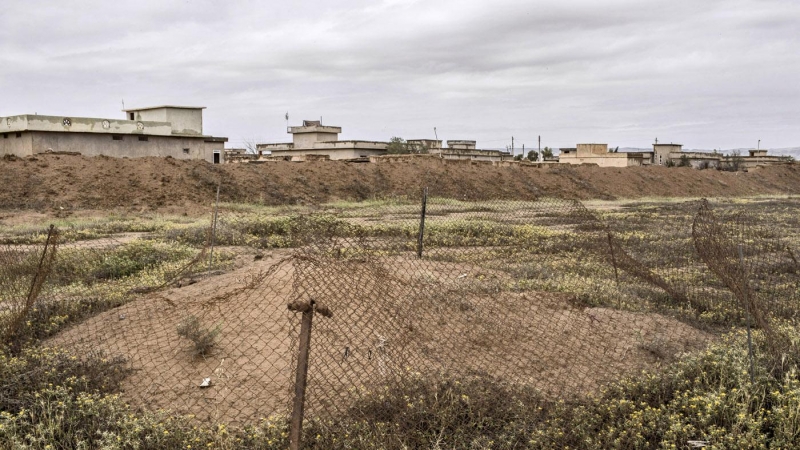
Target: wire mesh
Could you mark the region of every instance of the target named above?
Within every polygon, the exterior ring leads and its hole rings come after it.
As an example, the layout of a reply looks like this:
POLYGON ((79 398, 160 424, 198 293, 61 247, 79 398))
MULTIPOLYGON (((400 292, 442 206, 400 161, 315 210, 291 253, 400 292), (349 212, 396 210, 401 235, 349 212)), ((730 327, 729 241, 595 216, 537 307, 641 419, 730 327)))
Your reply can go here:
MULTIPOLYGON (((143 231, 112 230, 98 235, 66 227, 55 227, 49 242, 45 231, 4 235, 0 253, 0 300, 4 350, 10 353, 29 345, 65 348, 76 358, 112 361, 120 372, 118 391, 134 407, 192 415, 197 422, 245 425, 271 415, 288 415, 296 364, 300 315, 287 310, 288 303, 312 300, 330 310, 333 317, 316 317, 312 331, 306 411, 312 417, 342 417, 368 404, 375 408, 375 396, 408 380, 444 374, 455 379, 473 377, 534 389, 543 399, 579 402, 621 377, 659 368, 684 353, 702 348, 732 326, 744 326, 750 316, 754 327, 768 333, 775 323, 794 323, 800 286, 796 235, 792 200, 782 203, 786 228, 760 220, 758 212, 743 214, 735 204, 697 201, 592 211, 576 200, 549 198, 525 201, 487 199, 466 201, 439 197, 431 190, 423 208, 422 197, 296 206, 221 205, 216 217, 189 218, 143 231)), ((783 343, 776 337, 773 351, 778 362, 783 343)))

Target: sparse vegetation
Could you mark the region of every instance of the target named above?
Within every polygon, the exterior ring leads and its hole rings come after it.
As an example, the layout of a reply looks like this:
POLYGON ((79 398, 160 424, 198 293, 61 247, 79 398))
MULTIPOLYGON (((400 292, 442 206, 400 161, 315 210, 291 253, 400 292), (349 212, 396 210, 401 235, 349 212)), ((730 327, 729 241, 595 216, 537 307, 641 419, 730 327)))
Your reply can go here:
POLYGON ((189 340, 193 343, 192 352, 192 357, 203 357, 208 356, 213 348, 216 344, 218 336, 221 330, 221 323, 212 328, 205 327, 195 315, 188 315, 177 327, 177 334, 182 337, 189 340))
POLYGON ((420 144, 406 141, 399 137, 392 137, 387 147, 387 154, 425 154, 429 153, 429 147, 424 144, 420 144))
MULTIPOLYGON (((575 227, 567 214, 536 217, 535 223, 515 217, 530 210, 524 205, 502 210, 509 220, 464 220, 468 211, 498 211, 499 206, 487 203, 450 201, 429 210, 425 245, 431 259, 480 264, 487 269, 512 275, 493 284, 499 291, 571 293, 574 305, 671 314, 715 334, 719 339, 705 351, 674 356, 662 337, 641 337, 636 346, 658 359, 661 368, 623 378, 578 403, 559 401, 531 388, 488 377, 456 377, 433 373, 408 373, 401 383, 390 388, 362 389, 351 407, 338 417, 308 420, 306 448, 655 448, 686 447, 688 441, 705 441, 715 448, 794 448, 800 438, 800 335, 791 321, 775 323, 776 332, 787 343, 777 368, 761 330, 754 331, 757 371, 754 383, 750 383, 746 338, 737 306, 720 295, 719 281, 691 269, 695 261, 683 258, 693 241, 676 229, 691 218, 693 204, 661 202, 624 203, 599 213, 631 253, 670 280, 686 280, 705 289, 702 314, 629 276, 615 282, 613 268, 586 248, 591 230, 575 227), (505 267, 493 266, 490 258, 472 249, 491 249, 493 257, 510 261, 505 267)), ((78 356, 64 349, 49 348, 47 338, 84 319, 131 301, 135 287, 163 284, 200 253, 197 247, 207 243, 208 227, 199 220, 151 229, 151 236, 91 252, 79 247, 61 247, 49 284, 27 320, 22 352, 15 356, 0 351, 0 448, 175 448, 270 449, 287 447, 287 423, 285 417, 271 417, 247 426, 199 425, 194 419, 165 412, 145 412, 129 406, 119 392, 128 372, 127 361, 98 353, 78 356)), ((420 210, 417 201, 401 199, 363 204, 342 202, 314 209, 272 210, 244 207, 219 222, 218 245, 281 249, 299 245, 318 235, 364 238, 390 237, 413 249, 418 225, 409 219, 420 210)), ((794 198, 775 199, 735 199, 718 203, 721 213, 738 207, 770 220, 793 246, 800 243, 800 230, 794 198)), ((212 355, 222 328, 188 314, 175 330, 196 358, 212 355)), ((475 307, 464 294, 440 299, 462 315, 475 307)), ((7 269, 18 275, 28 273, 37 261, 22 257, 7 269)), ((235 250, 217 248, 221 268, 234 257, 235 250)), ((104 235, 86 226, 85 235, 104 235)), ((788 273, 797 268, 788 264, 783 270, 788 273)), ((0 312, 0 328, 7 316, 0 312)))

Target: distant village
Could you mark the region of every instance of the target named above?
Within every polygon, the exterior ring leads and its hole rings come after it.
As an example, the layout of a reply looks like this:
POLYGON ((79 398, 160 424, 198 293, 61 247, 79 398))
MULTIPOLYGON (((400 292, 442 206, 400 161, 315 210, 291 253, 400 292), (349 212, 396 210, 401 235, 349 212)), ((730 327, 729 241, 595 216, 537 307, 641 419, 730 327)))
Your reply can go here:
POLYGON ((443 159, 492 163, 500 165, 549 165, 553 164, 592 165, 603 167, 625 167, 653 165, 690 167, 700 169, 741 170, 759 166, 792 163, 791 157, 768 155, 766 150, 752 149, 745 154, 724 154, 717 152, 684 151, 681 144, 655 142, 648 151, 620 152, 602 143, 585 143, 569 148, 549 149, 477 149, 475 140, 446 140, 446 146, 438 139, 393 139, 389 141, 338 140, 343 128, 323 124, 319 121, 304 120, 301 126, 288 126, 287 133, 292 135, 292 142, 259 144, 249 149, 225 149, 226 138, 203 134, 203 107, 164 105, 144 108, 126 109, 124 119, 87 118, 34 115, 20 115, 0 118, 0 155, 26 157, 44 153, 79 154, 87 156, 136 157, 150 156, 205 160, 213 164, 234 163, 267 163, 271 161, 307 161, 330 160, 373 163, 426 156, 443 159))

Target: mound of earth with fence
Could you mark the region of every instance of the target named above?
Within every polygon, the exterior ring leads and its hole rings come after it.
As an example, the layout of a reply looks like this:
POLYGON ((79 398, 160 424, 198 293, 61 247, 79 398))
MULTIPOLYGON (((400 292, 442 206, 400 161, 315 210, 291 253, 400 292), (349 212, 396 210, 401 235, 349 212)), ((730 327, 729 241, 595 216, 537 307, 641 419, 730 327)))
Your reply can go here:
MULTIPOLYGON (((508 407, 524 408, 533 428, 546 430, 544 415, 569 408, 571 420, 589 420, 577 413, 644 380, 658 380, 703 355, 729 349, 751 354, 747 377, 783 380, 795 363, 794 324, 797 318, 800 272, 796 254, 800 233, 796 198, 607 204, 593 210, 578 201, 554 198, 464 201, 438 196, 429 188, 423 198, 273 207, 247 204, 224 204, 207 216, 96 217, 46 228, 18 224, 0 229, 0 302, 6 384, 1 387, 3 411, 25 412, 10 393, 34 379, 53 386, 49 371, 15 369, 22 361, 55 364, 73 389, 114 396, 134 415, 186 422, 192 434, 224 425, 239 439, 254 439, 252 448, 285 447, 299 380, 303 379, 306 421, 317 436, 317 445, 346 448, 354 442, 330 440, 342 420, 367 420, 341 423, 384 436, 379 447, 399 448, 409 443, 401 430, 405 425, 424 429, 431 418, 414 411, 429 400, 419 389, 447 386, 448 395, 464 386, 515 393, 508 407), (394 403, 394 393, 403 393, 401 409, 394 403)), ((435 405, 448 399, 471 411, 470 392, 451 398, 439 392, 435 405)), ((528 426, 511 434, 529 444, 538 440, 528 426)), ((549 433, 543 445, 563 446, 572 442, 549 433)), ((658 381, 657 388, 677 392, 681 383, 658 381)), ((228 438, 202 434, 211 446, 228 438)))

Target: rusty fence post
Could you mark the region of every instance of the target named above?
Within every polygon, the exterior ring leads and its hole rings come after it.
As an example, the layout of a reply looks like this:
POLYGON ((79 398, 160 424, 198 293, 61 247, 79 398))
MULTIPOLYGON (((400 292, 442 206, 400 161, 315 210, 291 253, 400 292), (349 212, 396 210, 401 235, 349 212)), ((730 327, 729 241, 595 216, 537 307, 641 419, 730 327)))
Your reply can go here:
POLYGON ((304 417, 305 398, 307 381, 312 325, 314 313, 318 313, 325 317, 332 317, 330 310, 326 307, 312 299, 307 302, 296 301, 288 304, 288 310, 302 313, 301 326, 299 338, 299 351, 296 372, 293 406, 290 421, 290 450, 299 450, 302 439, 302 428, 304 417))
POLYGON ((211 235, 209 263, 209 270, 211 270, 213 263, 213 254, 215 243, 216 231, 218 216, 218 208, 220 191, 221 183, 219 183, 217 187, 216 196, 216 200, 214 210, 212 226, 211 235))
POLYGON ((36 270, 33 275, 30 287, 21 310, 17 316, 13 318, 6 331, 4 336, 0 336, 6 339, 12 340, 10 349, 13 354, 18 354, 21 350, 22 343, 19 341, 18 336, 20 329, 33 308, 35 301, 41 290, 45 279, 49 273, 49 267, 47 270, 48 273, 44 273, 48 251, 52 254, 55 243, 56 232, 55 227, 52 223, 48 230, 48 234, 36 270))
POLYGON ((754 383, 754 357, 751 330, 751 313, 750 300, 748 297, 748 277, 746 267, 744 262, 742 245, 738 244, 738 251, 742 273, 742 301, 745 308, 746 317, 748 348, 750 367, 750 377, 751 383, 754 383))
POLYGON ((423 254, 423 245, 424 233, 426 214, 428 193, 428 189, 426 186, 423 191, 422 203, 420 221, 417 243, 417 254, 418 258, 422 258, 423 254))
POLYGON ((615 279, 617 286, 619 285, 618 272, 618 270, 614 250, 611 233, 610 230, 607 235, 612 261, 612 262, 614 269, 615 279))

